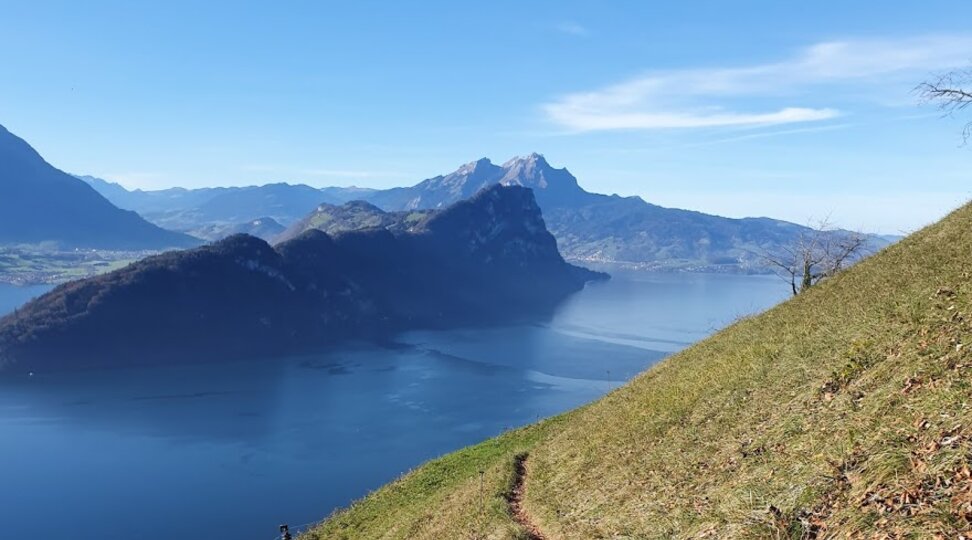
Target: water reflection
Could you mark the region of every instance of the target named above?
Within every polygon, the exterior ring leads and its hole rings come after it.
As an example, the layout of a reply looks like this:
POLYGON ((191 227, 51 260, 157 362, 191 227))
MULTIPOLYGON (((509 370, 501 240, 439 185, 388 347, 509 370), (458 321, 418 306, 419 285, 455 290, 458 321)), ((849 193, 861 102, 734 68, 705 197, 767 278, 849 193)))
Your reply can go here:
POLYGON ((278 522, 302 523, 320 518, 425 460, 508 429, 587 403, 646 367, 744 313, 768 306, 785 296, 785 289, 770 279, 727 276, 650 276, 620 277, 572 296, 549 322, 486 328, 404 333, 386 347, 357 343, 312 355, 250 362, 45 375, 0 383, 0 519, 0 537, 130 538, 165 539, 198 535, 200 530, 222 538, 258 539, 271 537, 278 522))

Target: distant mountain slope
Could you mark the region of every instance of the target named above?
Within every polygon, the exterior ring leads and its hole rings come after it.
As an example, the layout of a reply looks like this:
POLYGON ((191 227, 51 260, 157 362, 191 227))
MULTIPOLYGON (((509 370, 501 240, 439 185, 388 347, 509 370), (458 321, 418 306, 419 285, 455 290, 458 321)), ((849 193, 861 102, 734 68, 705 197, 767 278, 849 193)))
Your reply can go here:
POLYGON ((0 243, 9 244, 55 242, 65 247, 117 249, 157 249, 197 245, 199 241, 186 235, 165 230, 144 220, 134 212, 119 209, 82 181, 51 166, 26 142, 0 126, 0 243))
POLYGON ((253 218, 253 214, 270 217, 281 223, 291 223, 294 216, 303 216, 325 200, 321 191, 306 185, 292 185, 284 183, 275 183, 261 186, 229 189, 201 204, 193 210, 199 214, 201 220, 209 221, 242 222, 253 218))
MULTIPOLYGON (((569 259, 593 262, 619 262, 657 269, 727 270, 731 271, 765 269, 763 254, 777 251, 794 240, 808 228, 788 222, 766 218, 733 219, 691 211, 667 208, 647 203, 639 197, 608 196, 585 191, 566 168, 555 169, 540 155, 535 153, 528 156, 514 158, 498 167, 485 158, 465 165, 448 175, 431 178, 411 187, 375 192, 366 200, 388 211, 435 208, 464 198, 488 185, 519 185, 533 189, 549 229, 557 239, 561 252, 569 259)), ((873 237, 874 247, 882 247, 888 243, 883 237, 873 237)))
POLYGON ((214 241, 238 234, 244 234, 251 235, 269 242, 273 241, 285 231, 285 227, 272 218, 265 217, 241 223, 227 225, 217 224, 203 226, 189 231, 192 236, 210 241, 214 241))
POLYGON ((129 190, 117 183, 91 176, 83 175, 75 175, 87 183, 111 202, 120 208, 134 211, 143 216, 179 212, 194 208, 219 195, 228 191, 243 188, 200 188, 196 189, 174 188, 147 191, 138 189, 134 190, 129 190))
POLYGON ((375 206, 365 201, 352 201, 341 205, 322 204, 313 212, 293 225, 277 238, 277 241, 284 241, 295 237, 309 230, 314 229, 322 231, 332 235, 343 232, 373 228, 383 228, 395 231, 407 231, 421 222, 430 214, 429 210, 406 211, 400 212, 386 212, 375 206))
POLYGON ((251 236, 237 235, 201 248, 153 256, 108 274, 65 284, 0 320, 0 365, 20 372, 179 361, 203 361, 283 354, 346 338, 381 338, 399 330, 422 327, 440 327, 541 316, 587 281, 605 276, 565 263, 543 222, 531 190, 496 185, 440 211, 427 213, 408 232, 371 229, 330 235, 314 229, 274 247, 251 236))
MULTIPOLYGON (((809 231, 806 227, 783 221, 766 218, 730 219, 698 212, 662 207, 648 203, 637 197, 610 197, 597 195, 584 204, 574 207, 553 206, 545 212, 549 227, 559 241, 566 256, 577 260, 633 263, 650 268, 684 268, 715 269, 722 268, 753 269, 763 264, 762 254, 780 251, 780 247, 792 243, 800 234, 809 231)), ((883 242, 874 247, 883 247, 883 242)))
POLYGON ((301 540, 486 538, 506 540, 529 538, 570 539, 672 538, 683 539, 907 539, 964 538, 972 527, 972 408, 970 404, 972 368, 972 209, 970 205, 768 312, 741 321, 649 369, 627 385, 584 407, 466 448, 418 467, 301 536, 301 540))
POLYGON ((154 223, 174 230, 191 231, 205 228, 230 230, 235 225, 263 218, 269 218, 285 226, 289 225, 302 218, 322 203, 339 204, 355 199, 369 196, 374 190, 351 187, 347 188, 331 187, 320 189, 301 184, 274 183, 256 186, 187 189, 183 188, 172 188, 152 191, 128 190, 121 185, 91 176, 78 176, 119 207, 135 211, 154 223))
MULTIPOLYGON (((557 239, 560 250, 567 259, 596 263, 623 263, 646 269, 719 271, 767 271, 763 254, 775 252, 795 241, 807 228, 793 223, 767 218, 733 219, 686 210, 661 207, 634 196, 604 195, 585 191, 566 168, 555 169, 539 154, 534 153, 497 165, 485 158, 463 165, 454 172, 425 180, 413 186, 379 190, 364 190, 357 188, 327 188, 320 190, 301 185, 273 184, 259 187, 194 190, 176 195, 169 190, 141 193, 140 198, 164 198, 169 209, 164 212, 140 210, 152 221, 170 228, 189 231, 216 224, 224 227, 261 216, 268 216, 291 228, 288 238, 308 227, 297 224, 301 219, 325 219, 327 213, 343 212, 332 207, 354 199, 363 200, 387 212, 402 212, 440 208, 470 197, 485 187, 496 185, 517 185, 533 189, 547 225, 557 239), (319 213, 316 218, 307 217, 309 213, 319 213)), ((871 248, 881 248, 895 239, 884 236, 871 236, 871 248)), ((126 198, 113 187, 99 185, 102 190, 121 201, 126 198)), ((338 219, 342 227, 355 221, 338 219)))

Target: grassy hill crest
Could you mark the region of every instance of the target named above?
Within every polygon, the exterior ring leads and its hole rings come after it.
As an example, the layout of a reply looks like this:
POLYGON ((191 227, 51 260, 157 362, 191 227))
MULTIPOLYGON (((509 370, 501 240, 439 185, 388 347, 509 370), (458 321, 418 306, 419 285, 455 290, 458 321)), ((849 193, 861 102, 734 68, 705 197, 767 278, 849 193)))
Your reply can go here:
POLYGON ((624 387, 585 407, 433 460, 380 489, 306 533, 303 538, 485 538, 496 539, 537 538, 511 513, 510 492, 516 485, 516 456, 528 455, 521 505, 546 538, 954 538, 972 529, 972 353, 972 203, 845 272, 763 314, 742 320, 650 369, 624 387))

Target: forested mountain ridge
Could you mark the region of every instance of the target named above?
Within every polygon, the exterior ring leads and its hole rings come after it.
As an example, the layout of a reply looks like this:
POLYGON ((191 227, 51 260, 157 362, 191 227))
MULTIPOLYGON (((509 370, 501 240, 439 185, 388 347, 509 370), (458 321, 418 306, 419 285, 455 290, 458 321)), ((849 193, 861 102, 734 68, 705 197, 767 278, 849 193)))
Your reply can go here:
POLYGON ((34 372, 136 364, 205 361, 275 355, 308 349, 348 338, 382 339, 402 329, 446 327, 465 324, 507 322, 524 317, 541 317, 587 281, 607 276, 565 263, 544 223, 531 191, 517 187, 493 186, 466 200, 426 215, 407 231, 373 228, 330 235, 313 229, 275 246, 249 235, 238 235, 192 250, 167 252, 104 275, 64 284, 0 320, 0 365, 14 372, 34 372))

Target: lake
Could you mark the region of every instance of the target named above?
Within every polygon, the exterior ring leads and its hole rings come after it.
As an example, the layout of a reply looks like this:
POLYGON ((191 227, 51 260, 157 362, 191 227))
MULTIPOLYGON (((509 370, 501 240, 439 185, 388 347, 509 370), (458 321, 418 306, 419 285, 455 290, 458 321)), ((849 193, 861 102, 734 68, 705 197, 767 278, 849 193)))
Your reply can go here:
MULTIPOLYGON (((549 321, 506 327, 407 333, 398 337, 399 347, 383 348, 357 342, 318 354, 250 362, 130 370, 119 369, 0 382, 0 538, 165 539, 196 537, 265 540, 273 539, 279 523, 299 525, 318 520, 430 458, 594 400, 666 356, 702 338, 739 317, 758 312, 787 297, 787 285, 775 277, 615 272, 612 281, 592 284, 566 301, 549 321)), ((47 288, 17 288, 0 283, 0 312, 8 312, 47 288)))

